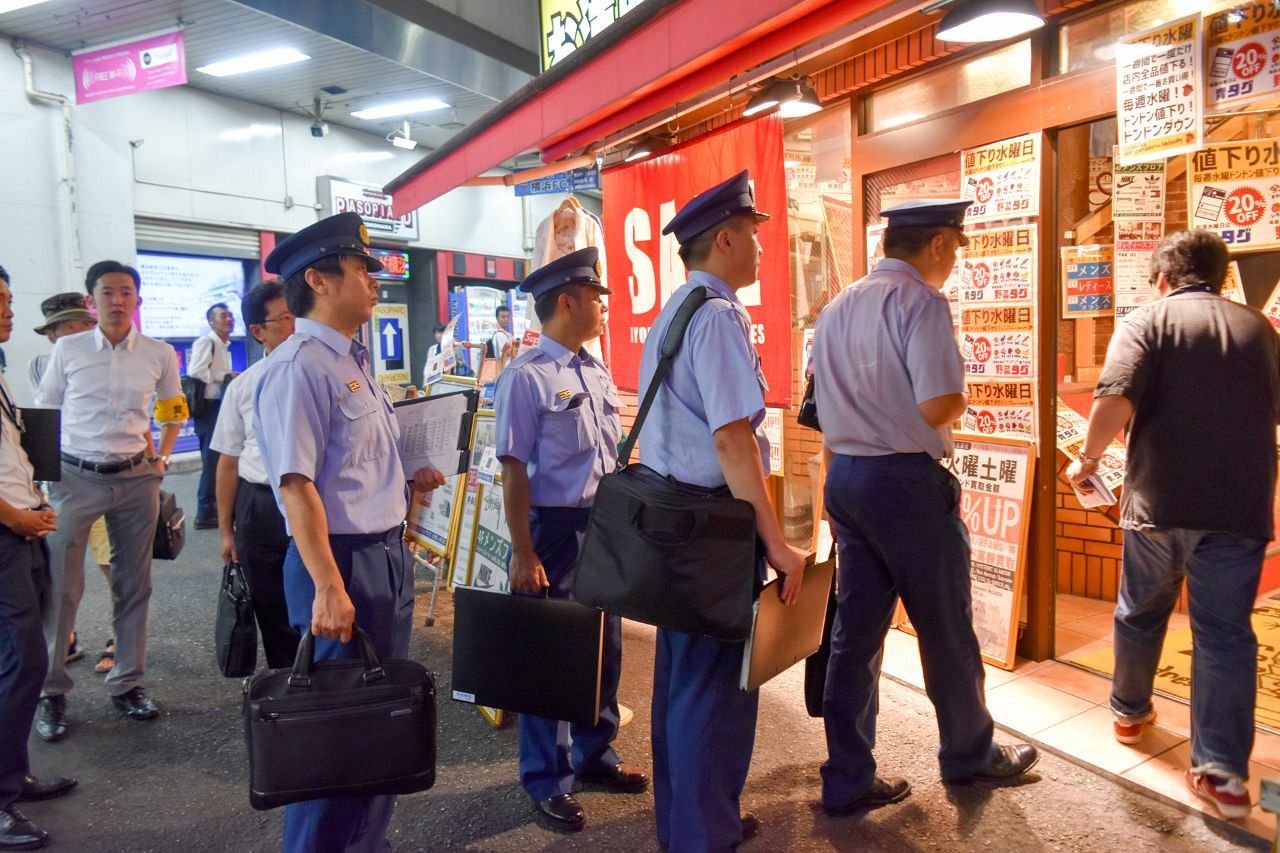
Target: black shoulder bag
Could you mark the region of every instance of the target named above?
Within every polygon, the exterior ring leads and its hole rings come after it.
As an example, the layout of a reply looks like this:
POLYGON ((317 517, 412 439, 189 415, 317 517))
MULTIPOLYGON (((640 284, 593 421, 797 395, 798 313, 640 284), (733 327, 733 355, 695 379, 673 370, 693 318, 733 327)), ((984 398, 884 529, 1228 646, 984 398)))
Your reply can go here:
POLYGON ((580 602, 633 620, 691 634, 704 635, 727 641, 743 641, 750 634, 759 555, 753 505, 733 497, 727 487, 710 488, 684 483, 629 460, 642 425, 682 343, 687 324, 707 298, 705 286, 693 289, 679 308, 662 341, 661 357, 620 455, 617 471, 604 476, 599 484, 575 573, 574 596, 580 602))

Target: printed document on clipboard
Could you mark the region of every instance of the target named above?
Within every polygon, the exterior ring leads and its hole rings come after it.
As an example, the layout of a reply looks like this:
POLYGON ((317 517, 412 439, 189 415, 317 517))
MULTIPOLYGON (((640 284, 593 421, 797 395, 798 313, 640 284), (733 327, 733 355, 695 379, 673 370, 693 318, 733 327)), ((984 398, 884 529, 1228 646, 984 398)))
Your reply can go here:
POLYGON ((463 390, 458 392, 438 396, 413 398, 392 404, 400 432, 399 447, 405 471, 410 473, 428 465, 439 470, 447 477, 466 472, 469 455, 472 421, 478 405, 478 392, 474 390, 463 390))

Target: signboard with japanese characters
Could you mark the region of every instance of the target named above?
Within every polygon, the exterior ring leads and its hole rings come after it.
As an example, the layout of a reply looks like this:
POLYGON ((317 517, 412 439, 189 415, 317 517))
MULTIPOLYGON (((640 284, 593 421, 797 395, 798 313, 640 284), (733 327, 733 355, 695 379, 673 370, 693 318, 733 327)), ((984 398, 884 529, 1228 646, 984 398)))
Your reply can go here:
POLYGON ((964 360, 966 375, 971 378, 1028 378, 1034 374, 1034 311, 1031 305, 1015 306, 989 306, 967 307, 962 309, 960 349, 964 360))
POLYGON ((1113 220, 1132 219, 1148 220, 1163 219, 1165 211, 1165 162, 1161 160, 1127 165, 1113 165, 1111 193, 1112 215, 1113 220))
POLYGON ((543 72, 560 62, 591 39, 599 37, 605 30, 623 16, 641 5, 644 0, 540 0, 541 50, 543 72))
POLYGON ((1204 16, 1205 67, 1207 76, 1206 105, 1209 111, 1246 103, 1280 90, 1280 9, 1275 2, 1260 1, 1232 6, 1204 16))
POLYGON ((1035 414, 1035 384, 1031 381, 990 380, 986 381, 965 381, 969 397, 967 409, 961 420, 963 431, 990 437, 997 434, 1030 439, 1034 436, 1035 414))
POLYGON ((1116 161, 1122 165, 1161 159, 1199 149, 1202 136, 1202 88, 1199 15, 1196 14, 1119 39, 1116 56, 1118 144, 1116 161))
POLYGON ((963 262, 960 292, 962 308, 979 303, 987 305, 1032 302, 1035 297, 1037 245, 1035 226, 1027 226, 970 232, 966 235, 969 239, 969 246, 963 249, 963 262))
POLYGON ((481 484, 478 489, 478 496, 475 535, 472 543, 469 587, 496 592, 509 592, 508 572, 511 553, 510 534, 507 527, 502 487, 486 486, 481 484))
POLYGON ((1111 246, 1092 245, 1079 247, 1063 247, 1062 252, 1063 280, 1062 284, 1063 302, 1062 316, 1066 319, 1099 316, 1111 316, 1113 312, 1113 265, 1112 250, 1111 246))
POLYGON ((413 490, 407 521, 406 538, 437 555, 446 556, 458 514, 459 496, 465 491, 466 473, 446 478, 444 485, 429 491, 413 490))
POLYGON ((1270 295, 1262 310, 1269 322, 1280 332, 1280 282, 1278 282, 1276 287, 1270 295))
POLYGON ((769 443, 769 461, 770 469, 768 474, 772 476, 784 476, 785 472, 783 464, 783 420, 784 410, 777 408, 766 408, 762 427, 766 438, 769 443))
POLYGON ((1058 397, 1056 402, 1057 406, 1057 413, 1056 444, 1060 450, 1066 445, 1083 441, 1087 433, 1088 422, 1086 418, 1066 403, 1062 398, 1058 397))
POLYGON ((1143 221, 1133 220, 1115 221, 1114 254, 1114 308, 1116 320, 1122 320, 1141 304, 1155 300, 1157 296, 1150 278, 1150 265, 1152 254, 1164 234, 1165 225, 1162 220, 1143 221))
POLYGON ((474 538, 479 485, 473 474, 467 474, 458 525, 449 549, 450 571, 449 584, 450 588, 468 585, 470 578, 471 554, 474 538))
POLYGON ((1021 217, 1031 217, 1039 214, 1039 150, 1041 135, 1037 133, 963 151, 961 155, 961 197, 974 201, 964 216, 967 224, 1021 217))
POLYGON ((1229 300, 1241 304, 1247 304, 1247 297, 1244 291, 1239 269, 1238 262, 1233 260, 1229 264, 1220 295, 1229 300))
POLYGON ((1280 247, 1280 182, 1276 179, 1280 170, 1280 139, 1271 138, 1211 144, 1191 154, 1188 163, 1189 185, 1189 220, 1191 228, 1204 228, 1217 234, 1235 251, 1250 251, 1280 247))

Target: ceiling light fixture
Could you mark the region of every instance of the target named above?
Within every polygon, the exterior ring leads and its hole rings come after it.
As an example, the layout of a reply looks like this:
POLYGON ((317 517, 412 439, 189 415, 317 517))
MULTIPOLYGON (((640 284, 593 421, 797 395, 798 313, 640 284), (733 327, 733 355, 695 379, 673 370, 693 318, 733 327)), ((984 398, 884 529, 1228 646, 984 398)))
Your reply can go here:
POLYGON ((196 71, 215 77, 225 77, 272 68, 309 60, 309 56, 291 48, 276 48, 232 58, 197 67, 196 71))
POLYGON ((954 5, 942 19, 937 35, 940 40, 972 43, 1001 41, 1027 33, 1044 26, 1045 20, 1035 0, 967 0, 954 5))
POLYGON ((649 156, 653 153, 653 145, 647 140, 642 140, 629 151, 624 158, 623 162, 629 163, 643 159, 649 156))
POLYGON ((779 111, 781 116, 785 118, 794 118, 807 116, 821 111, 822 105, 810 80, 807 76, 794 82, 798 94, 796 98, 782 101, 779 111))
POLYGON ((369 120, 403 116, 434 110, 448 108, 449 105, 435 98, 418 98, 409 100, 403 100, 365 108, 351 113, 353 117, 369 120))
POLYGON ((418 146, 418 142, 411 137, 411 124, 409 120, 405 118, 402 128, 397 131, 393 131, 386 137, 393 145, 399 148, 412 151, 418 146))
POLYGON ((810 80, 806 77, 805 78, 776 79, 767 84, 749 99, 744 109, 743 116, 752 116, 777 106, 782 117, 791 118, 806 116, 820 111, 822 107, 810 80))

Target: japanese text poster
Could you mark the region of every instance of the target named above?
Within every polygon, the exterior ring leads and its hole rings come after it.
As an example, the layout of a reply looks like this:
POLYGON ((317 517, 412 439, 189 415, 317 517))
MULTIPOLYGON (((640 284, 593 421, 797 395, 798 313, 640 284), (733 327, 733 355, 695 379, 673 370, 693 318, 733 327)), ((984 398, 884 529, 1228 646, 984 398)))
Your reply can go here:
POLYGON ((1256 250, 1280 246, 1280 181, 1276 178, 1280 169, 1280 139, 1273 138, 1213 144, 1194 152, 1189 159, 1189 220, 1191 228, 1205 228, 1217 234, 1234 250, 1256 250))
POLYGON ((502 488, 481 485, 479 489, 475 533, 471 551, 470 587, 494 592, 509 592, 508 571, 511 552, 510 534, 507 527, 502 488))
POLYGON ((968 406, 961 422, 964 431, 989 436, 998 434, 1032 439, 1034 433, 1035 394, 1033 381, 1006 381, 1002 380, 980 381, 967 380, 966 385, 969 397, 968 406))
POLYGON ((1165 218, 1165 161, 1158 161, 1113 166, 1111 203, 1113 220, 1131 219, 1148 220, 1165 218))
POLYGON ((1039 158, 1040 134, 1031 134, 963 151, 961 155, 961 197, 974 201, 965 214, 965 224, 1039 215, 1039 158))
POLYGON ((1251 2, 1227 8, 1204 16, 1205 65, 1207 78, 1206 105, 1211 110, 1242 104, 1280 90, 1280 7, 1274 2, 1251 2))
POLYGON ((961 350, 967 376, 973 378, 1026 378, 1034 375, 1034 311, 1032 305, 963 307, 961 325, 962 329, 961 350))
POLYGON ((1111 316, 1113 312, 1113 265, 1112 250, 1110 246, 1092 245, 1080 247, 1063 247, 1062 252, 1063 280, 1062 284, 1063 302, 1062 315, 1064 319, 1099 316, 1111 316))
POLYGON ((1150 263, 1153 252, 1164 235, 1164 222, 1160 220, 1145 221, 1123 220, 1115 222, 1114 263, 1114 307, 1116 319, 1121 320, 1142 304, 1158 298, 1150 277, 1150 263))
POLYGON ((1239 270, 1238 262, 1233 260, 1229 264, 1220 295, 1229 300, 1241 304, 1247 304, 1247 300, 1239 270))
POLYGON ((465 487, 466 473, 446 478, 444 485, 431 491, 413 491, 408 515, 406 537, 440 556, 446 555, 453 530, 453 524, 459 498, 465 487))
POLYGON ((963 308, 976 303, 989 304, 1003 304, 1033 302, 1035 296, 1037 246, 1035 225, 973 232, 967 233, 970 243, 963 251, 960 299, 963 308))
POLYGON ((1280 332, 1280 282, 1278 282, 1276 287, 1270 295, 1262 310, 1269 322, 1280 332))
POLYGON ((1198 149, 1202 138, 1201 58, 1199 34, 1199 15, 1192 15, 1173 22, 1122 38, 1117 45, 1116 67, 1117 81, 1118 162, 1123 165, 1165 158, 1198 149))

